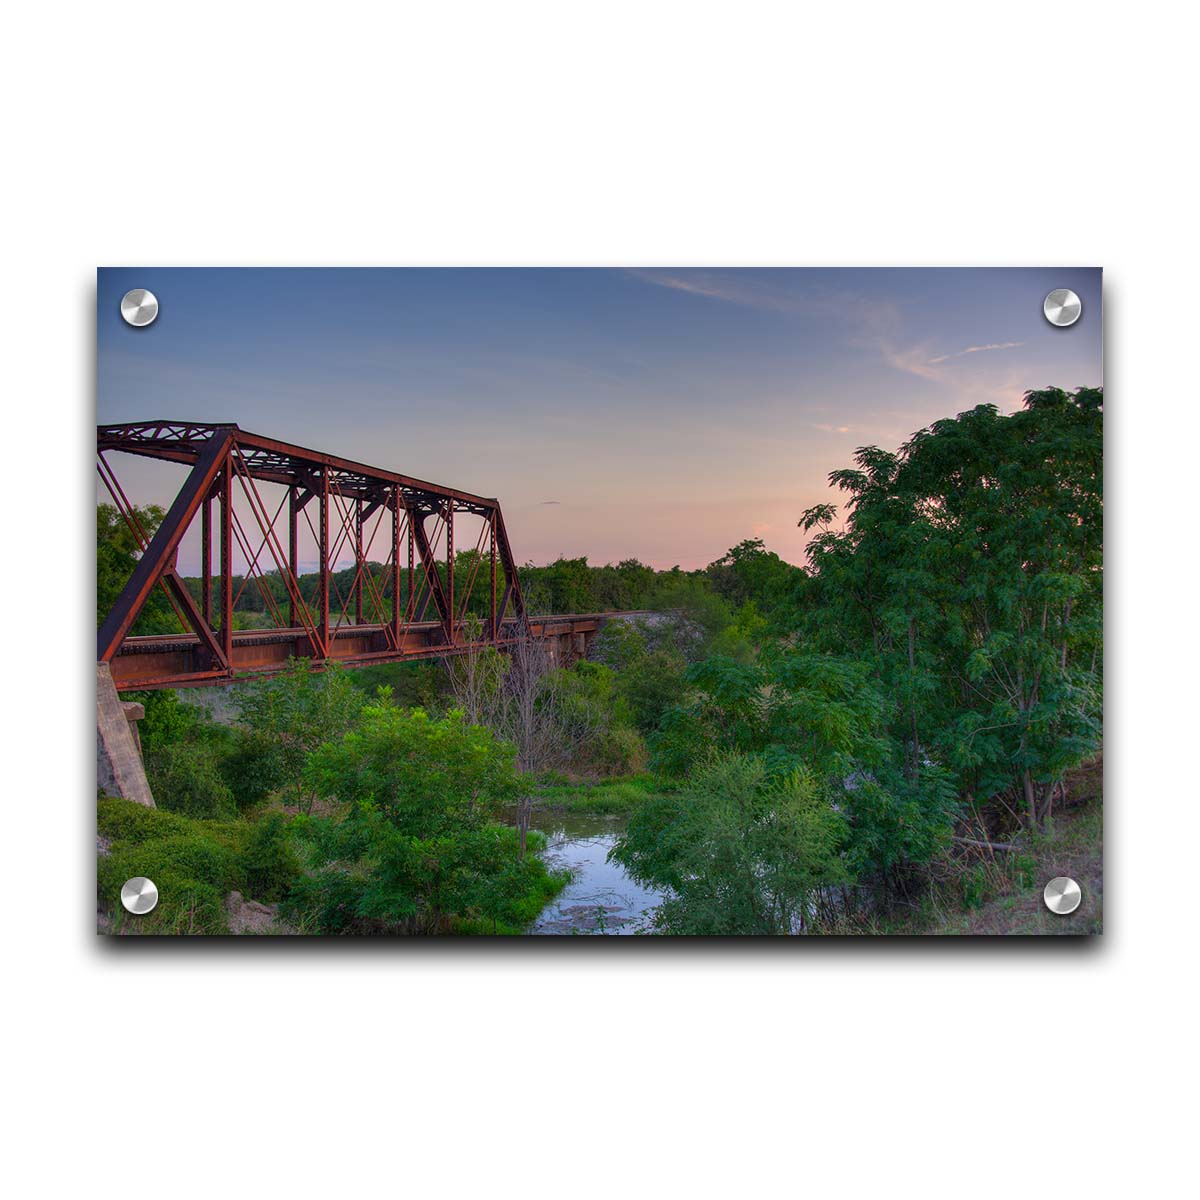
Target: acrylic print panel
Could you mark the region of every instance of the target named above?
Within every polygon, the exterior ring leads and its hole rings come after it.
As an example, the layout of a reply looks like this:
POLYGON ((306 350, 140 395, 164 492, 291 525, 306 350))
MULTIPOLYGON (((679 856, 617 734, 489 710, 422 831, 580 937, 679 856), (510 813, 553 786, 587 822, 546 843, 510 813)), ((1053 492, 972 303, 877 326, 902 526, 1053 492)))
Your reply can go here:
POLYGON ((784 936, 926 934, 1095 934, 1101 930, 1102 496, 1101 274, 1095 269, 524 269, 244 270, 126 268, 99 271, 97 418, 98 925, 105 934, 415 937, 521 935, 784 936))

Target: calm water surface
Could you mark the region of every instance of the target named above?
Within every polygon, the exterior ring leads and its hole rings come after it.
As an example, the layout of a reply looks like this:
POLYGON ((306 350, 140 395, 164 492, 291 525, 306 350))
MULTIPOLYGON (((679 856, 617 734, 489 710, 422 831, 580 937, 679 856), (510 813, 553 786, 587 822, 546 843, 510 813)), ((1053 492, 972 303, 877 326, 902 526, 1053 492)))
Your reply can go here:
POLYGON ((662 899, 659 892, 640 886, 628 877, 620 865, 606 861, 608 853, 626 823, 624 817, 589 814, 534 812, 530 826, 543 832, 549 841, 543 857, 552 868, 570 868, 573 879, 544 910, 528 931, 535 935, 623 935, 644 932, 646 918, 662 899))

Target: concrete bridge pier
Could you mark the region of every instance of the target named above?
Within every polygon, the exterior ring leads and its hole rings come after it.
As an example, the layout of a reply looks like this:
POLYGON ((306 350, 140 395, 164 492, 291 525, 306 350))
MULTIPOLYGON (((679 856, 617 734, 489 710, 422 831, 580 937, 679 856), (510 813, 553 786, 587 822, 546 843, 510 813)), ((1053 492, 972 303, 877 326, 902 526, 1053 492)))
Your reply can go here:
POLYGON ((556 666, 568 667, 580 659, 587 658, 599 630, 595 628, 590 630, 576 632, 571 630, 550 632, 546 637, 550 661, 556 666))
POLYGON ((120 701, 107 663, 98 663, 97 668, 97 786, 103 794, 123 797, 149 807, 156 807, 145 772, 136 722, 145 715, 142 704, 120 701))

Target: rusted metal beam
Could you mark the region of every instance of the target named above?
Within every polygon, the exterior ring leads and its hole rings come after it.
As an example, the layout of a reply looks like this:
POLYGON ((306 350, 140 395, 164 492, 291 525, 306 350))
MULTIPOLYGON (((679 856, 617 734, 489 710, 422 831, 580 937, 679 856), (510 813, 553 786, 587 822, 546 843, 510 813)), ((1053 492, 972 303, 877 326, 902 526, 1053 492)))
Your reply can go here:
POLYGON ((487 553, 489 595, 474 600, 474 609, 488 614, 486 641, 504 646, 520 633, 526 615, 516 565, 498 501, 243 431, 234 425, 159 420, 97 427, 97 447, 191 466, 191 471, 154 538, 139 538, 143 552, 124 591, 98 633, 98 660, 121 658, 120 676, 136 677, 150 687, 229 679, 234 672, 271 670, 279 655, 360 662, 454 653, 466 642, 462 630, 487 553), (188 632, 173 641, 128 637, 152 587, 163 586, 188 632), (308 504, 315 499, 319 512, 316 612, 300 586, 299 526, 308 504), (201 576, 198 604, 175 568, 179 544, 197 512, 201 520, 201 576), (234 631, 235 612, 253 577, 279 639, 262 641, 260 630, 234 631), (392 510, 391 547, 382 581, 368 561, 380 521, 364 547, 366 523, 384 507, 392 510), (332 628, 330 587, 342 546, 353 544, 355 568, 350 598, 340 596, 339 629, 332 628), (463 513, 479 517, 483 524, 467 570, 460 577, 457 520, 463 513), (263 541, 255 552, 254 526, 233 506, 235 473, 263 541), (273 517, 254 481, 283 485, 286 491, 273 517), (245 577, 234 592, 234 537, 244 544, 245 577), (438 557, 439 528, 431 543, 427 521, 432 517, 446 524, 445 561, 438 557), (274 528, 285 505, 289 518, 286 550, 274 528), (426 623, 422 615, 432 599, 439 621, 426 623), (329 528, 335 503, 339 518, 337 540, 329 528), (219 542, 219 568, 213 571, 214 535, 219 542), (271 581, 267 558, 273 559, 278 579, 271 581), (352 603, 353 624, 340 625, 352 603), (279 602, 279 582, 287 595, 286 609, 279 602), (388 585, 393 592, 390 615, 385 600, 388 585), (503 599, 498 598, 500 569, 504 573, 503 599), (215 504, 220 528, 212 530, 215 504), (363 592, 370 591, 370 614, 363 592))
POLYGON ((448 605, 438 568, 437 560, 432 550, 425 528, 424 520, 435 513, 410 513, 410 521, 416 545, 426 576, 426 584, 433 598, 444 627, 448 628, 451 620, 451 611, 448 605))
POLYGON ((221 479, 221 538, 220 542, 221 564, 221 625, 224 657, 227 663, 232 662, 233 628, 234 615, 233 610, 232 560, 233 526, 232 493, 232 452, 227 448, 223 460, 221 479))
POLYGON ((134 568, 130 578, 98 632, 97 662, 109 662, 136 620, 152 590, 168 566, 172 566, 180 541, 227 456, 232 437, 228 432, 222 438, 212 440, 197 461, 159 528, 134 568))

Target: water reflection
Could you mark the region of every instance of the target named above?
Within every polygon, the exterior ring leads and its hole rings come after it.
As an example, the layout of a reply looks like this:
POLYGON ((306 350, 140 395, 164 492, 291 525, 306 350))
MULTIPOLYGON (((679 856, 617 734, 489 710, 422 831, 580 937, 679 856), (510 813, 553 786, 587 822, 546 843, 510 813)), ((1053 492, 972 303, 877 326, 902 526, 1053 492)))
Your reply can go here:
POLYGON ((604 815, 546 812, 535 812, 530 825, 544 833, 548 840, 545 858, 551 867, 571 869, 573 879, 555 899, 549 903, 528 931, 534 935, 611 934, 635 934, 644 932, 648 914, 660 902, 662 894, 634 883, 619 864, 608 862, 607 855, 624 826, 624 818, 604 815))

